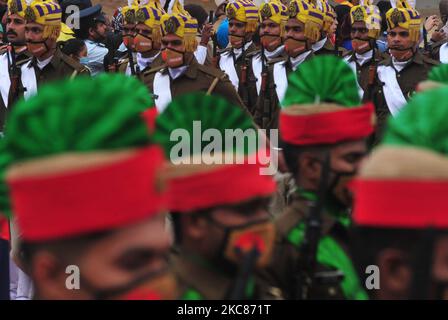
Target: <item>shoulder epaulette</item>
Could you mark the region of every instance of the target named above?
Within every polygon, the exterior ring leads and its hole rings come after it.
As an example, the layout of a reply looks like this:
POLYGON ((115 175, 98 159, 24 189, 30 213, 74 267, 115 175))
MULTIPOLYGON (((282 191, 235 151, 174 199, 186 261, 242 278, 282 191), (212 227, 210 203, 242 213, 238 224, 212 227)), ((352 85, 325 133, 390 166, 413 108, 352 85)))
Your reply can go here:
POLYGON ((79 73, 84 72, 86 69, 87 71, 86 67, 81 64, 70 57, 66 55, 61 53, 60 58, 61 56, 61 60, 65 62, 68 65, 79 73))
POLYGON ((273 65, 279 62, 286 62, 288 59, 288 57, 282 56, 275 58, 268 61, 267 64, 268 65, 273 65))
POLYGON ((220 80, 224 79, 227 75, 222 71, 218 69, 214 68, 207 67, 202 65, 198 65, 198 69, 204 73, 211 76, 215 78, 219 78, 220 80))
POLYGON ((147 76, 147 75, 155 73, 167 67, 165 66, 167 65, 163 64, 158 66, 157 66, 148 70, 143 73, 143 76, 147 76))

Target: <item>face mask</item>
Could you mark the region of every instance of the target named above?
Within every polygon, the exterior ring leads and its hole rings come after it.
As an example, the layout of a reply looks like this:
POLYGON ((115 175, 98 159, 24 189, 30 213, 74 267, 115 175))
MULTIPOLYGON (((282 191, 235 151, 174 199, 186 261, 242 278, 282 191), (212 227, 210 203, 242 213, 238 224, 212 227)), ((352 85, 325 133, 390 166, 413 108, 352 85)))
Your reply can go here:
POLYGON ((229 35, 229 41, 232 47, 237 49, 242 47, 244 43, 244 36, 234 35, 229 35))
POLYGON ((184 62, 184 53, 182 52, 171 49, 164 49, 162 52, 162 57, 163 61, 167 64, 168 67, 172 68, 176 68, 182 66, 184 62))
POLYGON ((34 56, 38 58, 39 57, 40 57, 49 51, 49 49, 46 43, 46 40, 42 40, 44 41, 33 42, 29 41, 27 43, 27 50, 34 56))
POLYGON ((81 57, 79 60, 80 64, 84 65, 88 65, 89 64, 89 60, 88 57, 81 57))
POLYGON ((220 257, 217 259, 227 261, 234 265, 239 265, 247 254, 248 254, 255 249, 258 253, 256 267, 261 268, 266 266, 270 261, 273 249, 275 233, 275 225, 269 220, 264 220, 235 227, 231 227, 225 226, 211 219, 212 223, 223 229, 225 233, 224 239, 219 252, 220 257))
POLYGON ((153 46, 152 45, 152 39, 144 36, 140 34, 138 34, 134 39, 134 47, 136 51, 140 53, 144 53, 152 50, 153 46))
POLYGON ((133 36, 125 35, 127 36, 123 36, 123 44, 129 49, 134 49, 134 38, 133 36))
POLYGON ((99 290, 90 285, 85 280, 81 282, 83 286, 87 285, 95 300, 174 300, 178 297, 177 283, 174 275, 170 272, 166 270, 155 272, 157 273, 152 272, 137 278, 126 285, 112 288, 99 290))
POLYGON ((353 49, 356 53, 361 54, 366 52, 370 50, 370 41, 368 40, 357 39, 353 39, 352 41, 352 45, 353 49))
POLYGON ((411 48, 407 48, 409 49, 390 49, 390 54, 394 57, 399 61, 406 61, 412 58, 414 54, 414 50, 411 48))
POLYGON ((272 35, 263 35, 261 38, 261 42, 264 48, 269 51, 273 51, 274 50, 280 46, 282 41, 280 36, 272 35))
POLYGON ((297 40, 292 38, 288 38, 285 42, 285 50, 290 57, 295 57, 304 52, 307 50, 307 42, 303 40, 297 40))
MULTIPOLYGON (((330 202, 335 204, 339 207, 344 208, 348 208, 351 204, 352 199, 352 195, 350 189, 350 183, 356 175, 356 172, 345 172, 337 171, 331 168, 330 169, 330 174, 327 189, 327 198, 330 202)), ((318 159, 315 159, 316 162, 320 163, 323 168, 324 163, 318 159)))

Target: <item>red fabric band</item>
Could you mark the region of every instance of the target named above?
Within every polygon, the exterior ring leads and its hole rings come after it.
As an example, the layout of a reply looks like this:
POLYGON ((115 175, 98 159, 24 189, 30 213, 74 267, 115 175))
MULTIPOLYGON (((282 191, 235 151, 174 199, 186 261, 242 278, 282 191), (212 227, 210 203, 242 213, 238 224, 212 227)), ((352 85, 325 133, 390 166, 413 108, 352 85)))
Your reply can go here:
POLYGON ((220 205, 234 204, 252 199, 256 197, 261 197, 270 195, 276 191, 276 183, 270 175, 260 175, 260 169, 264 167, 260 163, 250 165, 247 161, 243 164, 235 164, 223 165, 216 170, 198 174, 192 176, 173 179, 170 183, 170 188, 168 206, 171 211, 186 212, 191 212, 196 210, 209 208, 220 205))
POLYGON ((160 212, 165 203, 165 195, 156 191, 155 173, 161 166, 164 160, 162 150, 158 147, 149 147, 141 150, 134 156, 123 161, 98 167, 75 171, 43 177, 16 179, 8 181, 12 201, 13 211, 17 216, 23 239, 27 241, 41 241, 110 229, 135 222, 152 216, 160 212))
POLYGON ((155 129, 156 121, 158 114, 156 107, 152 107, 141 113, 143 114, 141 114, 150 133, 153 133, 155 129))
POLYGON ((280 116, 280 132, 283 141, 295 145, 333 144, 344 141, 356 140, 367 137, 374 132, 374 128, 372 119, 374 111, 374 105, 369 103, 361 107, 353 108, 348 108, 345 110, 306 115, 289 115, 282 112, 280 116))
POLYGON ((352 185, 355 197, 353 216, 354 221, 357 225, 366 226, 408 228, 422 228, 431 227, 448 228, 448 203, 447 199, 448 191, 448 182, 432 181, 360 180, 355 180, 352 185))
POLYGON ((10 233, 9 224, 9 220, 5 217, 0 216, 0 239, 7 240, 9 241, 10 239, 10 233))

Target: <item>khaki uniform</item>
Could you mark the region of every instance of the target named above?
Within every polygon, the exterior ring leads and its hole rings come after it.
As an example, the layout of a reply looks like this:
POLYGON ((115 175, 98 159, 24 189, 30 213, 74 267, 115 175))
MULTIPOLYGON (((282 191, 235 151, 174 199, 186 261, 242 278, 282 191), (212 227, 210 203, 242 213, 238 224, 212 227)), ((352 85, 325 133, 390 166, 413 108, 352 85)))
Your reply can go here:
POLYGON ((80 75, 90 75, 89 70, 84 66, 61 52, 60 49, 56 49, 55 53, 49 64, 45 66, 42 70, 37 67, 37 58, 32 58, 30 65, 27 67, 33 67, 35 71, 37 83, 38 87, 48 82, 59 80, 66 78, 73 78, 80 75))
MULTIPOLYGON (((2 133, 5 122, 8 110, 6 106, 12 105, 12 101, 13 103, 17 98, 13 98, 13 94, 11 91, 11 87, 6 89, 9 91, 8 101, 4 101, 2 97, 0 95, 0 133, 1 131, 2 133)), ((31 56, 26 50, 18 54, 16 54, 16 64, 17 68, 20 73, 20 67, 31 59, 31 56)), ((0 56, 4 54, 7 55, 6 50, 2 50, 1 52, 0 50, 0 56)), ((0 82, 0 86, 4 86, 5 84, 0 82)), ((20 75, 19 73, 19 77, 20 79, 20 75)))
MULTIPOLYGON (((253 116, 255 111, 257 102, 258 96, 256 85, 256 79, 254 74, 252 70, 252 66, 251 59, 260 51, 256 49, 255 44, 251 44, 245 52, 245 59, 243 59, 242 55, 234 61, 235 69, 239 80, 238 93, 247 109, 253 116), (242 69, 245 64, 247 66, 246 77, 246 84, 242 83, 242 69)), ((220 52, 220 55, 227 54, 232 54, 232 48, 227 48, 220 52)), ((226 69, 221 71, 226 72, 226 69)))
MULTIPOLYGON (((360 66, 356 61, 356 56, 354 51, 346 52, 345 58, 349 64, 355 61, 356 65, 356 74, 358 81, 358 83, 364 92, 362 99, 364 101, 370 101, 373 93, 373 85, 376 83, 373 83, 371 88, 369 88, 369 76, 370 68, 373 63, 372 59, 360 66)), ((375 54, 374 66, 378 66, 383 60, 389 57, 389 55, 385 53, 381 53, 380 51, 376 49, 375 54)), ((375 75, 376 73, 376 67, 375 69, 375 75)))
MULTIPOLYGON (((193 58, 184 74, 175 80, 170 79, 170 85, 171 95, 173 99, 178 96, 188 93, 201 91, 202 92, 208 92, 211 94, 221 96, 233 104, 241 107, 244 109, 245 107, 241 99, 238 95, 228 78, 226 74, 219 70, 201 65, 193 58)), ((143 74, 143 80, 150 92, 154 92, 153 88, 155 75, 159 70, 163 73, 168 73, 168 69, 164 66, 159 66, 148 71, 143 74)))
MULTIPOLYGON (((302 254, 300 249, 303 243, 306 217, 312 202, 295 193, 291 204, 282 215, 276 217, 277 234, 273 257, 271 265, 260 273, 260 278, 273 287, 278 287, 287 300, 296 298, 298 279, 300 275, 300 264, 304 263, 302 254)), ((367 296, 360 285, 358 277, 346 249, 348 238, 348 229, 342 224, 343 219, 339 219, 325 212, 322 216, 322 235, 318 247, 316 273, 340 271, 344 274, 344 282, 337 278, 327 279, 332 281, 322 281, 316 280, 309 294, 309 299, 363 299, 367 296)))
MULTIPOLYGON (((397 73, 397 80, 400 87, 405 98, 409 100, 415 92, 417 85, 428 78, 428 74, 432 67, 439 64, 437 61, 428 58, 417 52, 414 56, 411 61, 404 69, 397 73)), ((379 142, 382 137, 387 118, 391 115, 384 96, 383 89, 384 84, 377 80, 373 90, 373 99, 375 105, 377 120, 377 129, 375 135, 375 144, 379 142)), ((392 57, 389 56, 380 63, 379 66, 393 66, 392 57)))

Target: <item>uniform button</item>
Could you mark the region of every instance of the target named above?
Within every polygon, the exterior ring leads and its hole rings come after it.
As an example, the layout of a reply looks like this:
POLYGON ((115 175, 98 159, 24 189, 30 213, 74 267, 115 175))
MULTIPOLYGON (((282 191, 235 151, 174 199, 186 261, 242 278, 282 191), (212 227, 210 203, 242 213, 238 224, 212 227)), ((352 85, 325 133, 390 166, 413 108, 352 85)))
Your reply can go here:
POLYGON ((400 78, 402 76, 399 74, 398 73, 397 78, 400 78))
POLYGON ((382 90, 377 91, 380 93, 382 93, 382 90))

